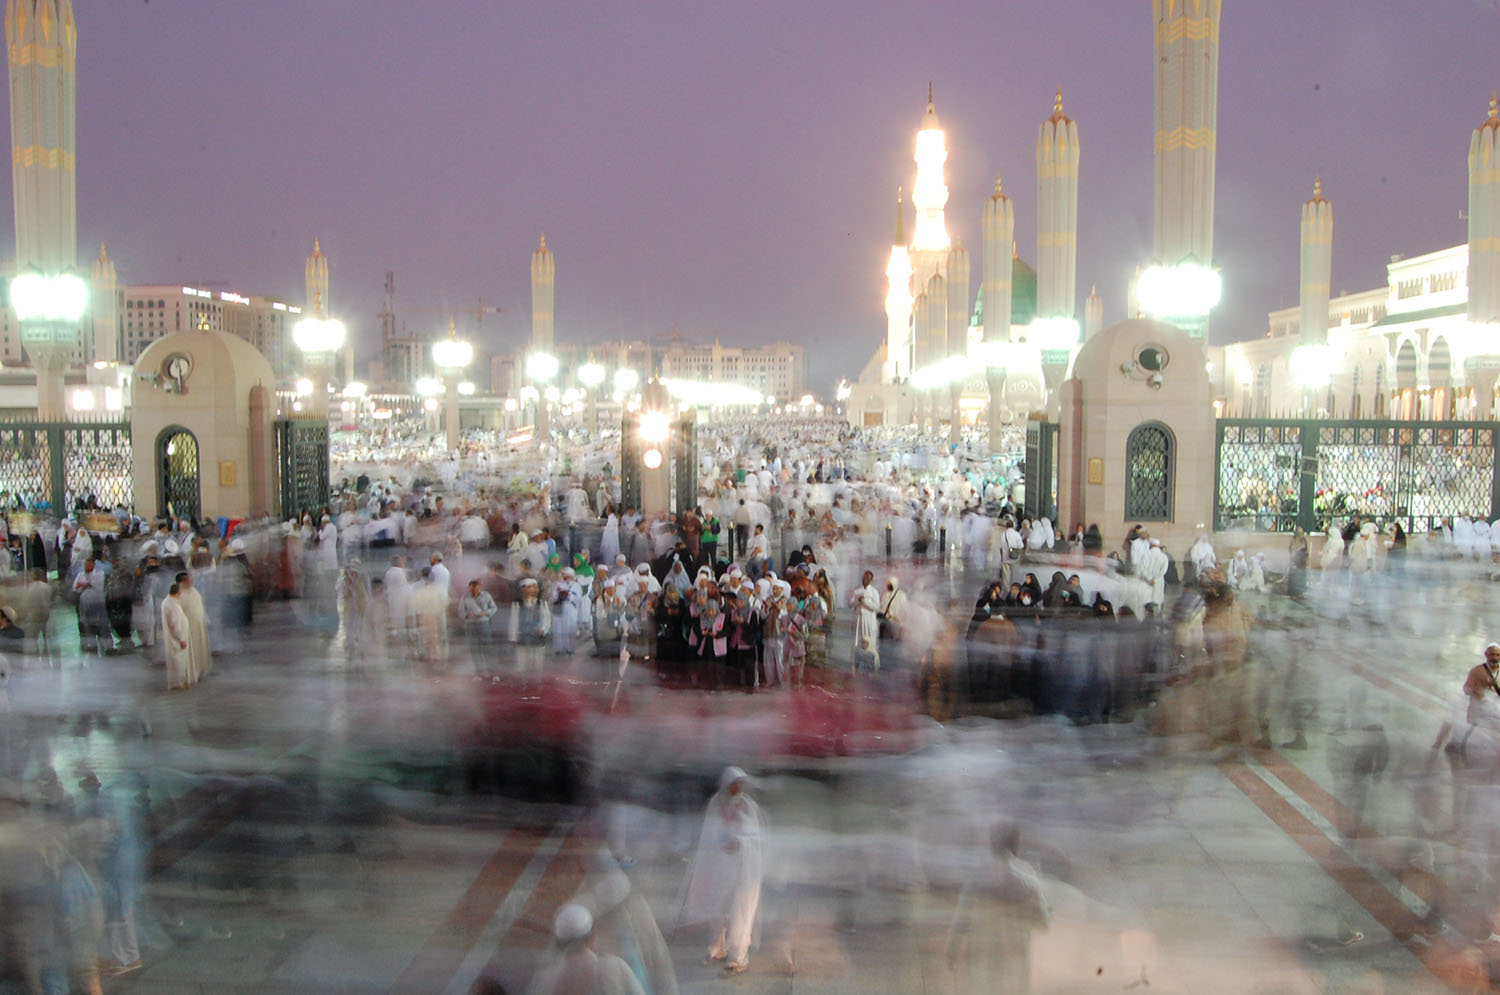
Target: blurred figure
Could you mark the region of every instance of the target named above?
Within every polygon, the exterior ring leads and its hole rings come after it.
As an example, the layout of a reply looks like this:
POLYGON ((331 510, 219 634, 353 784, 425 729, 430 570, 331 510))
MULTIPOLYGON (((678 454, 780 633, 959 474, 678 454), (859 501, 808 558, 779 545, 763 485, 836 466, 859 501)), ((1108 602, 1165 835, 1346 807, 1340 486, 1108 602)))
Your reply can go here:
POLYGON ((190 646, 191 632, 187 617, 181 604, 181 584, 173 583, 161 607, 161 637, 164 647, 169 690, 191 688, 197 682, 197 675, 193 668, 190 646))
POLYGON ((873 584, 874 574, 866 570, 862 576, 861 585, 853 594, 851 603, 857 610, 854 629, 853 666, 854 671, 877 671, 880 666, 878 643, 880 597, 873 584))
POLYGON ((82 568, 73 579, 72 589, 78 600, 78 623, 82 652, 94 652, 102 655, 113 651, 113 637, 110 630, 105 591, 105 571, 91 555, 83 563, 82 568))
POLYGON ((481 581, 477 578, 469 581, 466 593, 459 603, 459 616, 463 623, 470 653, 476 674, 482 677, 489 675, 492 651, 491 640, 493 620, 499 609, 490 593, 482 589, 481 581))
POLYGON ((372 617, 371 592, 358 560, 351 560, 336 582, 336 602, 342 626, 346 658, 351 667, 360 668, 369 651, 369 633, 372 617))
POLYGON ((999 825, 991 833, 991 847, 995 860, 976 870, 961 892, 946 947, 947 963, 955 972, 958 992, 1003 995, 1020 995, 1030 990, 1031 959, 1030 952, 1032 933, 1049 929, 1051 913, 1035 869, 1019 858, 1020 832, 1014 825, 999 825))
POLYGON ((193 585, 191 574, 180 571, 176 576, 176 582, 180 590, 179 602, 187 620, 189 636, 188 647, 195 681, 199 680, 211 670, 210 643, 207 628, 207 617, 202 597, 193 585))
POLYGON ((729 766, 721 774, 718 790, 707 805, 694 858, 688 874, 678 924, 708 923, 713 936, 708 955, 711 960, 725 960, 728 972, 741 973, 748 967, 748 954, 759 904, 764 871, 763 858, 763 821, 758 805, 744 791, 748 775, 739 767, 729 766))
POLYGON ((629 967, 619 957, 609 953, 597 954, 593 948, 594 918, 587 908, 577 903, 569 903, 561 908, 554 918, 553 931, 555 944, 548 961, 536 973, 527 989, 527 995, 646 995, 629 967))
POLYGON ((603 849, 594 862, 600 877, 578 895, 577 901, 591 910, 594 917, 594 949, 601 955, 616 955, 628 966, 646 995, 676 995, 678 987, 670 952, 648 904, 642 896, 633 890, 628 878, 608 851, 603 849))

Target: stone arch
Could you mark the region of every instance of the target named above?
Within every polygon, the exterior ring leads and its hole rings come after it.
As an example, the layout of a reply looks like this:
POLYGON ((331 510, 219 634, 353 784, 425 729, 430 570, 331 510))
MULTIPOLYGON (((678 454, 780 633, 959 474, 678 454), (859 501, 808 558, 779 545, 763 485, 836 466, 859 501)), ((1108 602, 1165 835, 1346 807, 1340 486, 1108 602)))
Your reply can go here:
POLYGON ((155 448, 158 485, 158 514, 164 517, 185 518, 197 521, 202 515, 200 451, 197 436, 183 425, 173 424, 162 429, 156 439, 155 448))
POLYGON ((1172 522, 1176 441, 1170 427, 1158 421, 1148 421, 1140 424, 1130 432, 1126 444, 1126 486, 1124 516, 1128 521, 1172 522))

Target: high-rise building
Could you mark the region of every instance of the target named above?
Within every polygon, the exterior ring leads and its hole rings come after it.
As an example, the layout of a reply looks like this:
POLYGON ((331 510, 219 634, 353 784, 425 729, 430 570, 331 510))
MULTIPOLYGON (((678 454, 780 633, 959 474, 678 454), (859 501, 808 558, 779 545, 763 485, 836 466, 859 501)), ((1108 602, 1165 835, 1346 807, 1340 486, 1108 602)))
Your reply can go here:
POLYGON ((215 291, 183 285, 136 285, 123 288, 123 362, 133 364, 150 343, 168 334, 196 329, 222 331, 239 336, 252 344, 267 358, 279 378, 290 378, 297 372, 300 359, 292 339, 292 327, 303 314, 302 307, 277 298, 262 296, 248 296, 228 291, 215 291))
POLYGON ((531 348, 533 352, 551 353, 554 347, 555 256, 548 250, 544 233, 540 238, 539 248, 533 253, 531 264, 532 326, 531 348))

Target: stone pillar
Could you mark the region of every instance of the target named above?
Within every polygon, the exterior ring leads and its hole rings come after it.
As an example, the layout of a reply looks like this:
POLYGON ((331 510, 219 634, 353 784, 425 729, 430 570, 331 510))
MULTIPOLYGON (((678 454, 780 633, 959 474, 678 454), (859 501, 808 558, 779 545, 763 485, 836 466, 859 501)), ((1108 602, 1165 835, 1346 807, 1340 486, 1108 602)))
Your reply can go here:
POLYGON ((36 372, 38 396, 37 409, 38 419, 42 421, 62 421, 66 419, 66 400, 64 382, 64 372, 68 365, 72 350, 68 344, 57 342, 42 343, 26 343, 26 351, 36 372))

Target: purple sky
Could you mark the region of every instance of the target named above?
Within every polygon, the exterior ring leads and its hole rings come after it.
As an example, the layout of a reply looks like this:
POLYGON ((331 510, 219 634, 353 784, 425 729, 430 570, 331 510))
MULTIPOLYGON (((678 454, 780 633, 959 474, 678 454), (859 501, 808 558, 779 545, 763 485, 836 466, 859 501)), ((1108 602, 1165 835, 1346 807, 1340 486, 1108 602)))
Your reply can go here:
MULTIPOLYGON (((949 229, 977 251, 981 205, 999 170, 1015 203, 1021 256, 1035 260, 1035 136, 1059 84, 1082 136, 1078 294, 1097 281, 1109 323, 1123 317, 1126 279, 1151 246, 1152 65, 1150 7, 1146 0, 911 3, 605 4, 308 0, 76 2, 79 25, 78 103, 79 251, 86 261, 105 240, 125 282, 218 282, 244 293, 302 294, 302 262, 316 234, 331 259, 331 303, 367 357, 376 347, 384 271, 396 271, 398 315, 411 326, 443 327, 439 310, 471 307, 478 298, 507 310, 485 320, 480 348, 510 350, 529 333, 528 258, 541 230, 558 257, 557 332, 560 341, 650 338, 676 332, 690 340, 804 342, 815 389, 856 373, 884 335, 883 270, 892 234, 894 187, 912 184, 912 146, 930 78, 949 141, 949 229)), ((1215 339, 1261 335, 1268 308, 1296 303, 1297 213, 1319 170, 1336 211, 1334 292, 1381 285, 1389 253, 1412 255, 1465 240, 1466 143, 1499 79, 1500 2, 1453 0, 1431 7, 1406 0, 1228 0, 1223 18, 1215 250, 1227 282, 1215 339)))

